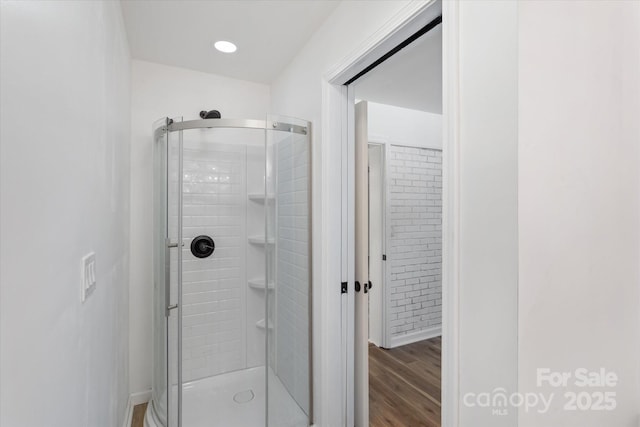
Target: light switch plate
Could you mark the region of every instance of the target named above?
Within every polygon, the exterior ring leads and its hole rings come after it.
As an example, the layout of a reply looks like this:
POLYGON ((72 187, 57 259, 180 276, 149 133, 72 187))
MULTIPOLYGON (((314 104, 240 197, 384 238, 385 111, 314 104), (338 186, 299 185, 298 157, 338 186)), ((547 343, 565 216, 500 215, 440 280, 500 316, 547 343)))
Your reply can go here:
POLYGON ((82 276, 81 285, 82 295, 81 299, 83 303, 87 298, 88 298, 95 288, 96 284, 95 257, 95 253, 91 252, 82 258, 82 276))

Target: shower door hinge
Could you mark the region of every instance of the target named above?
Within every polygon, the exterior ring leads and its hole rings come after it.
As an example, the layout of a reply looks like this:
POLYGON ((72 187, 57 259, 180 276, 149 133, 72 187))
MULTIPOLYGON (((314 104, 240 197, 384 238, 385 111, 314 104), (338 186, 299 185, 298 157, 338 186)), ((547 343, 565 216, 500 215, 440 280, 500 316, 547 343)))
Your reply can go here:
POLYGON ((341 282, 341 292, 342 294, 346 294, 348 292, 347 288, 348 282, 341 282))

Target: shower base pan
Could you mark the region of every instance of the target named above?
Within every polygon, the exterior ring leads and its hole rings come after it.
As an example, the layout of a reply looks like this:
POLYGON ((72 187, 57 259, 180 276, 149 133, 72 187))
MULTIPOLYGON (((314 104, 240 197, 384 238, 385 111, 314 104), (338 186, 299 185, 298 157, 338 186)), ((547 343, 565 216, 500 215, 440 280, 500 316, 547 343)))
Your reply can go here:
MULTIPOLYGON (((256 367, 219 375, 185 383, 183 387, 183 418, 182 427, 262 427, 266 426, 265 415, 265 367, 256 367)), ((270 375, 270 425, 281 427, 307 427, 307 416, 290 395, 275 375, 270 375)), ((145 415, 145 427, 166 427, 156 419, 151 403, 145 415)), ((177 395, 177 388, 172 391, 177 395)))

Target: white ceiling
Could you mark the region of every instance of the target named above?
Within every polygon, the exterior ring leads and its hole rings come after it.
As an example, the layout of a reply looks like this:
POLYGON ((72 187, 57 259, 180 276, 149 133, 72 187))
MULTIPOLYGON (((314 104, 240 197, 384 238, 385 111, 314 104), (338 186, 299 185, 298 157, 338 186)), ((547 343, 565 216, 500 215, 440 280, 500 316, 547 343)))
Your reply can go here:
POLYGON ((439 25, 421 37, 366 74, 355 82, 355 94, 356 98, 379 103, 434 113, 442 114, 442 25, 439 25))
POLYGON ((299 1, 252 1, 238 0, 232 1, 154 0, 122 0, 122 7, 131 51, 134 58, 257 82, 270 83, 292 59, 340 2, 312 0, 299 1), (237 53, 225 54, 214 49, 213 43, 218 40, 229 40, 238 46, 237 53))

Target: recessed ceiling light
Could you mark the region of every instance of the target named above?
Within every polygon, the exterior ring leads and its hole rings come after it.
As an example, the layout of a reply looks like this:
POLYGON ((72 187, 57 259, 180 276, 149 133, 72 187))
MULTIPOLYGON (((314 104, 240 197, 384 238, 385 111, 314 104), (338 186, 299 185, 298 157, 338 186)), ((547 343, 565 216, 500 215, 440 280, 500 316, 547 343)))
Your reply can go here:
POLYGON ((214 47, 219 51, 226 53, 232 53, 236 51, 237 49, 236 45, 228 41, 219 41, 215 42, 214 47))

